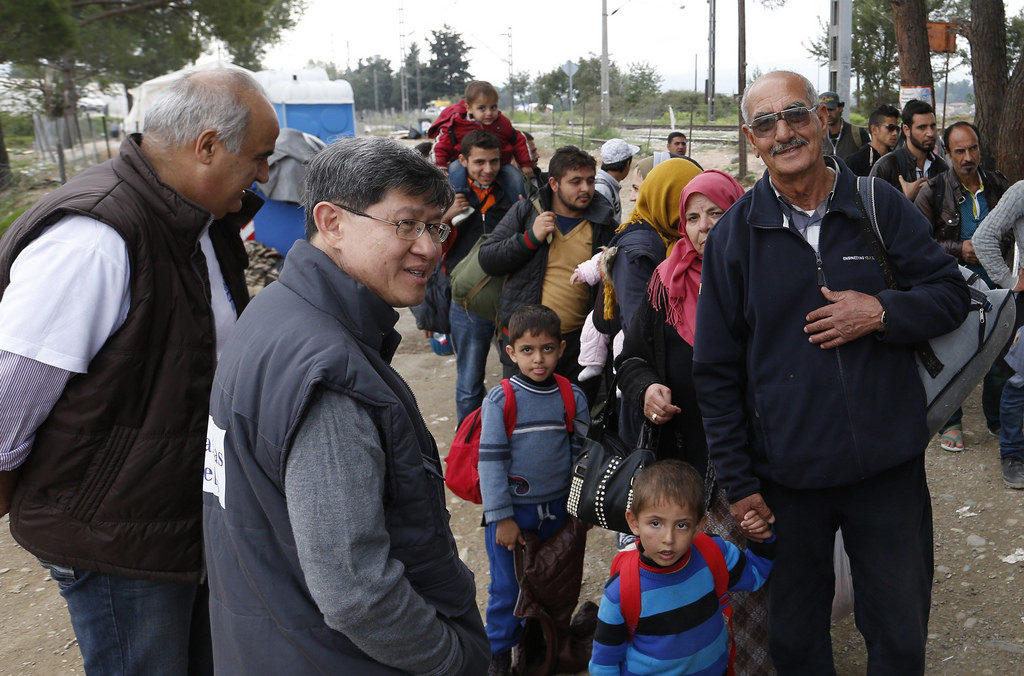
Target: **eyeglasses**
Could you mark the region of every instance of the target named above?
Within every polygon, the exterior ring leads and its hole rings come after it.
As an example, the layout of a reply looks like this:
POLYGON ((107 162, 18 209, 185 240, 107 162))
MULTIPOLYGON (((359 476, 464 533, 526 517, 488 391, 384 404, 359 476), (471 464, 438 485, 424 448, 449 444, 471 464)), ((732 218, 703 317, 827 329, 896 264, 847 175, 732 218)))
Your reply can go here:
POLYGON ((405 219, 395 222, 367 214, 344 205, 332 202, 336 206, 350 213, 394 226, 397 235, 400 239, 412 241, 418 239, 426 229, 429 233, 431 240, 436 243, 443 243, 451 232, 451 226, 444 223, 427 223, 413 219, 405 219))
POLYGON ((897 131, 900 127, 898 124, 889 124, 879 125, 884 129, 890 132, 897 131))
POLYGON ((754 118, 748 126, 756 137, 763 138, 770 136, 774 133, 778 120, 783 119, 791 129, 801 129, 809 124, 814 109, 803 107, 793 107, 779 112, 763 114, 754 118))

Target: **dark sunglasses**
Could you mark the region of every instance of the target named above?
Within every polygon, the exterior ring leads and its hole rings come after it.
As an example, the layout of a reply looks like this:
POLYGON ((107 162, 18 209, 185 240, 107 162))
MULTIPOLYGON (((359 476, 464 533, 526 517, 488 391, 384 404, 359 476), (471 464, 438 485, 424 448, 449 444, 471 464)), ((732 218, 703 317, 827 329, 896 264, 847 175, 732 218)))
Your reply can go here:
POLYGON ((795 129, 803 128, 809 124, 815 109, 803 107, 793 107, 779 112, 763 114, 754 118, 750 123, 748 127, 756 137, 763 138, 770 136, 774 133, 778 120, 784 120, 790 128, 795 129))
POLYGON ((877 125, 890 132, 897 131, 901 126, 897 124, 893 124, 889 123, 891 124, 877 125))

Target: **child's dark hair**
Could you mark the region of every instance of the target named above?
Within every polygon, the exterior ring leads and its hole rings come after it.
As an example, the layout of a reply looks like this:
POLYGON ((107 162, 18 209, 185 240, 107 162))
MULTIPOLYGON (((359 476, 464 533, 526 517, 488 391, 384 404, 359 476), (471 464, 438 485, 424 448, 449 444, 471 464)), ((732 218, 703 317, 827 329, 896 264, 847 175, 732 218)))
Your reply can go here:
POLYGON ((498 100, 498 93, 495 87, 491 83, 484 81, 471 81, 466 85, 464 99, 468 105, 477 100, 484 98, 498 100))
POLYGON ((667 459, 658 461, 644 469, 634 481, 632 502, 630 508, 633 514, 639 516, 642 511, 668 503, 679 505, 694 510, 698 520, 705 516, 705 499, 703 479, 693 466, 681 460, 675 459, 667 459))
POLYGON ((561 341, 561 320, 555 311, 543 305, 525 305, 513 312, 508 323, 508 336, 509 344, 514 346, 517 340, 527 333, 537 336, 544 335, 549 335, 561 341))
POLYGON ((495 149, 500 150, 501 144, 497 136, 491 132, 484 129, 475 129, 464 136, 460 144, 460 152, 464 157, 468 157, 473 148, 489 149, 495 149))
POLYGON ((590 168, 596 171, 596 161, 593 157, 576 146, 569 145, 561 147, 556 150, 549 163, 549 176, 559 181, 569 170, 585 168, 590 168))

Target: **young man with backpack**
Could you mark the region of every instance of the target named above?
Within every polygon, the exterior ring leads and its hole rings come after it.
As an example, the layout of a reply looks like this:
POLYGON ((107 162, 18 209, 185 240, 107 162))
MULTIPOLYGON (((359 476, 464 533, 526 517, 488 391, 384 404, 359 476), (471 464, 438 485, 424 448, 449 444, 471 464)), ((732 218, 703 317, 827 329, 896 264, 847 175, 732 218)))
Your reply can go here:
POLYGON ((553 372, 564 347, 559 316, 546 306, 531 305, 521 307, 510 317, 508 354, 521 372, 509 379, 515 402, 516 418, 513 431, 506 428, 507 394, 505 385, 492 388, 481 408, 479 473, 486 525, 485 542, 490 568, 490 594, 486 615, 486 629, 492 653, 490 674, 510 674, 512 648, 519 642, 522 632, 521 622, 513 613, 519 593, 513 554, 516 545, 525 543, 520 530, 535 530, 541 542, 555 534, 567 520, 566 509, 573 463, 580 451, 580 441, 571 435, 574 417, 589 425, 589 414, 584 393, 553 372), (568 401, 563 393, 569 386, 574 396, 568 401))

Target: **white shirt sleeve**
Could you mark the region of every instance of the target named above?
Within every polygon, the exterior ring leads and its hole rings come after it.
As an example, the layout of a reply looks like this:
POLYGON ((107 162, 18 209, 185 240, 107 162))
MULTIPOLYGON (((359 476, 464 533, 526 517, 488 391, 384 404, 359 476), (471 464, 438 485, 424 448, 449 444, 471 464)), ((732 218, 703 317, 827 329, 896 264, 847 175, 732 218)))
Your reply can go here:
POLYGON ((84 216, 75 215, 65 217, 47 229, 19 253, 12 266, 10 283, 0 301, 0 349, 61 369, 78 373, 87 372, 89 363, 109 337, 123 324, 130 306, 130 271, 127 247, 120 235, 108 225, 84 216))

